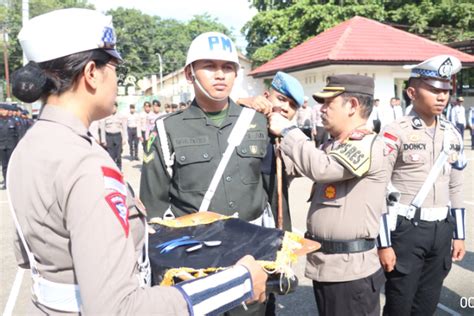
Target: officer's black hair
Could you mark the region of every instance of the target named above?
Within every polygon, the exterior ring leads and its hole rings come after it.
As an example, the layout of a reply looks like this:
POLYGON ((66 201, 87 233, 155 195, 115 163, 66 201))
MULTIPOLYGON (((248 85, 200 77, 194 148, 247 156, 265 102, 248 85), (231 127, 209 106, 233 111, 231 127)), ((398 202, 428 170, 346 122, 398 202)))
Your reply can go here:
POLYGON ((45 102, 47 97, 51 95, 59 95, 70 89, 75 83, 81 74, 84 68, 89 61, 94 61, 98 68, 102 68, 114 58, 101 49, 96 49, 77 53, 44 62, 38 63, 31 61, 27 64, 14 72, 12 75, 12 91, 15 96, 22 101, 30 103, 40 99, 45 102))
POLYGON ((152 102, 153 106, 158 105, 160 108, 161 106, 161 102, 158 100, 154 99, 152 102))
POLYGON ((344 99, 347 100, 352 97, 358 99, 359 103, 361 106, 361 116, 366 119, 369 117, 372 111, 373 107, 374 100, 373 96, 367 94, 359 93, 354 93, 350 92, 352 93, 344 93, 343 96, 344 99))

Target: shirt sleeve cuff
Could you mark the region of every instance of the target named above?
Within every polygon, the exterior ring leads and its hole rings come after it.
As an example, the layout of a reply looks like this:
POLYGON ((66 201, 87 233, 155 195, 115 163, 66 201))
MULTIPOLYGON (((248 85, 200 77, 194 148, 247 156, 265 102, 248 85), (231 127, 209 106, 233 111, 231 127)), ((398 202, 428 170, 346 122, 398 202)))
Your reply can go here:
POLYGON ((234 308, 252 297, 252 283, 249 271, 243 266, 238 265, 229 269, 201 278, 180 283, 175 286, 183 295, 188 305, 190 315, 217 315, 234 308))
POLYGON ((451 211, 451 215, 454 217, 455 223, 454 235, 453 237, 454 239, 465 240, 465 208, 453 208, 449 211, 451 211))

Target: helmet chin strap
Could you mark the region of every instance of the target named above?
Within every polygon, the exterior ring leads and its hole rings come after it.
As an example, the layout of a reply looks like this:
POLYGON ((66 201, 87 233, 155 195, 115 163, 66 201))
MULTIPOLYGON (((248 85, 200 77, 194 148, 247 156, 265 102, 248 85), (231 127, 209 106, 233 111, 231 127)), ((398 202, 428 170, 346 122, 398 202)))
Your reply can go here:
POLYGON ((196 83, 200 91, 208 98, 214 101, 220 102, 225 100, 229 97, 219 98, 215 98, 210 95, 203 87, 197 78, 194 71, 193 64, 191 63, 190 65, 192 77, 194 82, 196 83))

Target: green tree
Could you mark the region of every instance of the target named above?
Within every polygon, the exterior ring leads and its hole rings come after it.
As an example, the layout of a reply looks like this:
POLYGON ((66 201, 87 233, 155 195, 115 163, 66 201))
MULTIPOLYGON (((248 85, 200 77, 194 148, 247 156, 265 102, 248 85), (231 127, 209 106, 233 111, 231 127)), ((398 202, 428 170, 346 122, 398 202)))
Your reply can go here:
MULTIPOLYGON (((188 48, 193 38, 202 32, 211 31, 219 31, 228 35, 232 32, 207 13, 195 16, 189 21, 183 22, 172 19, 163 19, 143 13, 135 9, 117 8, 106 13, 112 16, 118 42, 118 49, 126 62, 125 66, 129 73, 139 78, 146 75, 159 73, 159 60, 157 52, 161 54, 163 61, 163 74, 165 75, 184 66, 188 48)), ((21 27, 21 1, 15 0, 10 0, 7 6, 0 6, 0 30, 3 28, 8 29, 10 39, 8 48, 9 54, 9 67, 10 72, 22 66, 22 50, 16 38, 21 27)), ((84 0, 30 0, 30 18, 60 8, 76 7, 95 8, 84 0)), ((4 67, 2 58, 0 64, 0 77, 4 78, 3 71, 4 67)))
POLYGON ((470 0, 417 0, 413 1, 397 0, 390 1, 386 0, 330 0, 326 1, 306 0, 279 1, 269 0, 249 0, 250 4, 259 10, 259 13, 246 23, 242 30, 248 42, 247 51, 254 64, 259 65, 330 28, 357 15, 365 17, 396 26, 412 33, 418 34, 440 42, 448 42, 467 39, 474 37, 474 3, 470 0))

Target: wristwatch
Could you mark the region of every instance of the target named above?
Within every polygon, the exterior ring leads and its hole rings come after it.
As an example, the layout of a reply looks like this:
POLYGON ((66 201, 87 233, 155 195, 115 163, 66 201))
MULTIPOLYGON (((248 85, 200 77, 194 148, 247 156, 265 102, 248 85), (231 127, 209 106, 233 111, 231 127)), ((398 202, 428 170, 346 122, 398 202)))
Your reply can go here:
POLYGON ((295 125, 291 125, 293 126, 290 126, 281 130, 281 136, 284 137, 292 130, 297 128, 297 126, 295 125))

